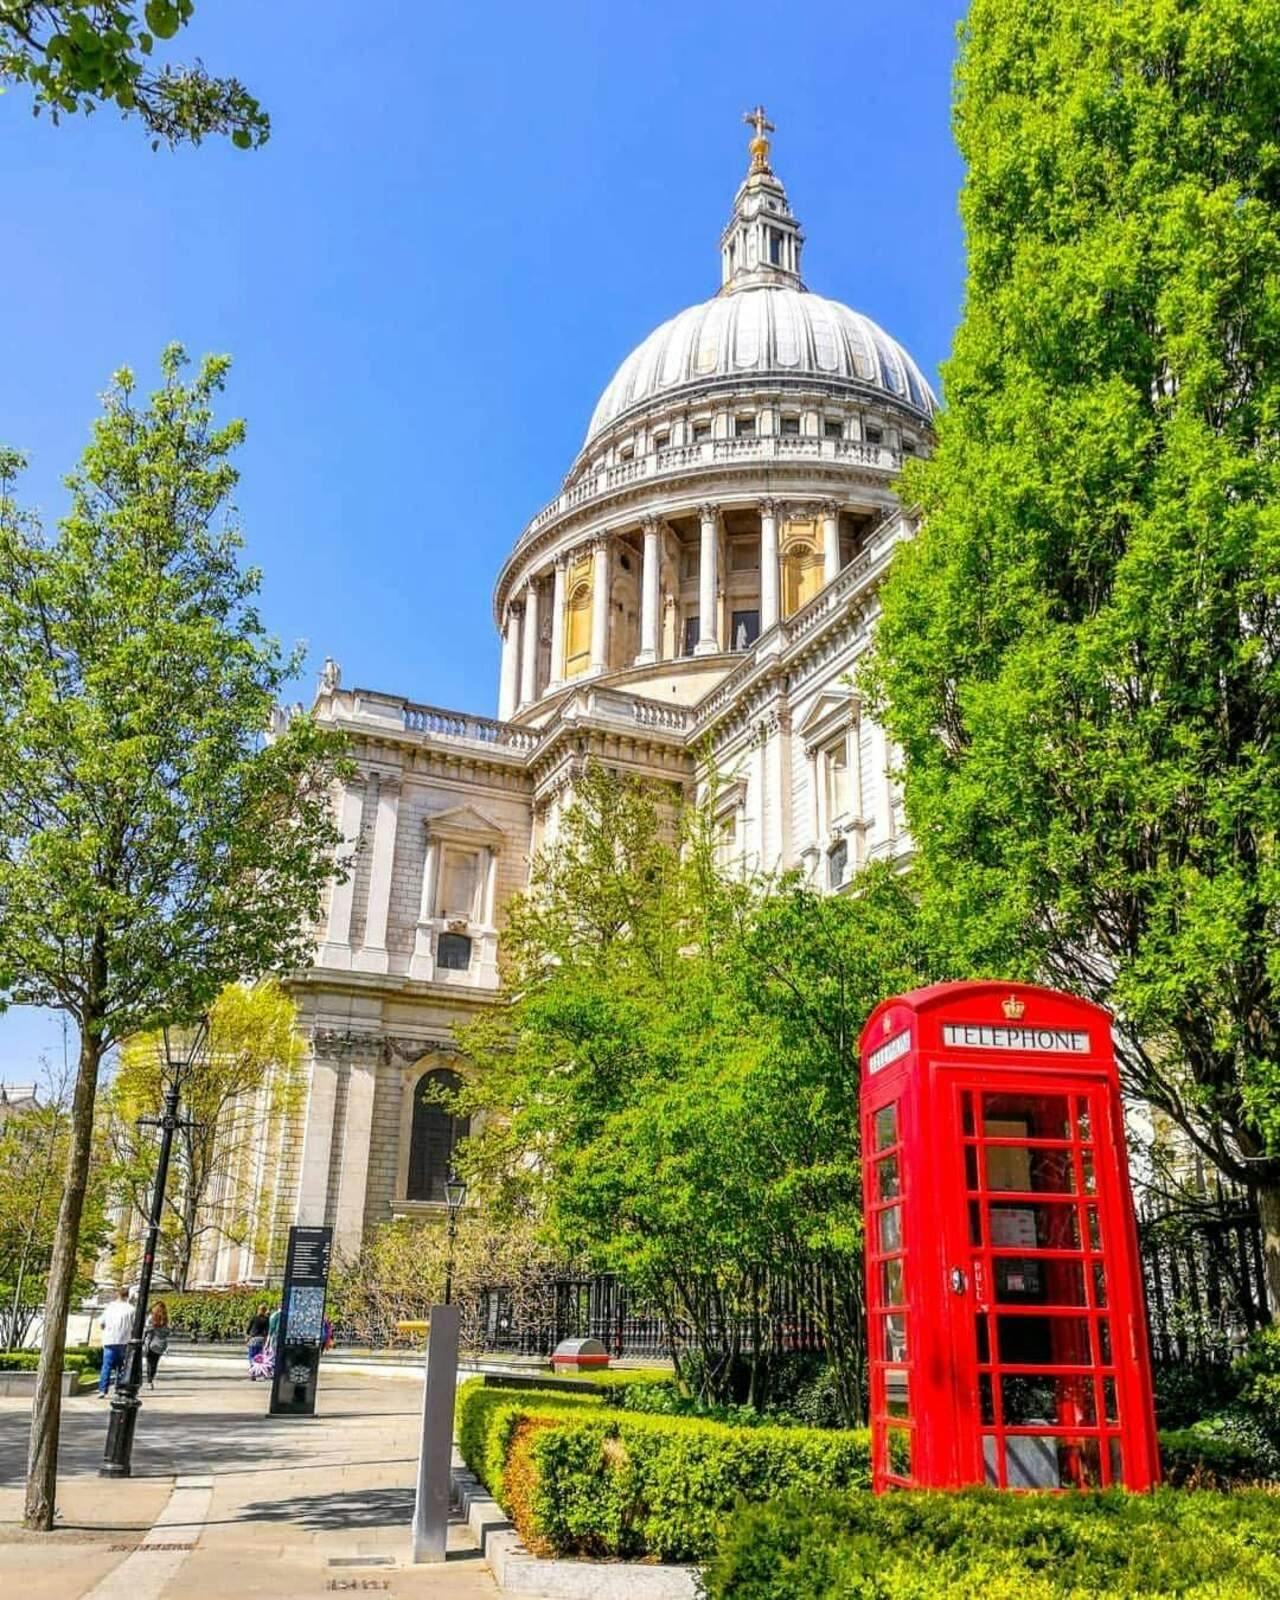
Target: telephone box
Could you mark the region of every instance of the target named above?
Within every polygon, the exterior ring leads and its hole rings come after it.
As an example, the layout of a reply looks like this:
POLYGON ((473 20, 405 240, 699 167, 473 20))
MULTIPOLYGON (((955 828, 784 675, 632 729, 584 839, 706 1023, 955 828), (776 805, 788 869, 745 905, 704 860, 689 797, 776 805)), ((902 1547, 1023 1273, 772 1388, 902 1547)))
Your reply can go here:
POLYGON ((1030 985, 969 982, 937 985, 882 1002, 862 1035, 862 1122, 874 1487, 955 1487, 982 1483, 1010 1489, 1148 1488, 1158 1481, 1159 1467, 1140 1265, 1109 1013, 1088 1001, 1030 985))

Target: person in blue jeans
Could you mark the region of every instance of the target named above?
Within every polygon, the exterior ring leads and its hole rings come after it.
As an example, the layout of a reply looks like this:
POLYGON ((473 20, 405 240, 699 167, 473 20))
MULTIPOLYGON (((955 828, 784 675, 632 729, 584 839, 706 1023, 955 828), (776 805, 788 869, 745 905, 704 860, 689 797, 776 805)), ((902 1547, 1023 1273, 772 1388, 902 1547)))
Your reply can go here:
POLYGON ((98 1392, 100 1398, 107 1395, 114 1375, 118 1383, 126 1361, 134 1314, 127 1286, 120 1285, 116 1299, 105 1307, 102 1314, 103 1359, 98 1392))

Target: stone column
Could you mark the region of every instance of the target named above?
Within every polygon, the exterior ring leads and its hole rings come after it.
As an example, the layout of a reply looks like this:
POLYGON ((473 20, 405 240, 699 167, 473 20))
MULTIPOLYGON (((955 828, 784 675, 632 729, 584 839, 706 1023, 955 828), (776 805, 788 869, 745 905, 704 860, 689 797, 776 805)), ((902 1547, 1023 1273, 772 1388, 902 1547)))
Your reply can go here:
POLYGON ((519 686, 519 631, 521 606, 514 602, 507 607, 502 635, 501 667, 498 714, 500 720, 506 720, 512 716, 517 706, 519 686))
POLYGON ((522 636, 523 654, 520 699, 521 706, 531 704, 537 697, 538 633, 538 592, 535 579, 531 576, 526 585, 522 636))
POLYGON ((838 513, 838 505, 834 500, 823 501, 820 507, 823 533, 824 575, 824 583, 830 583, 838 575, 841 566, 838 513))
POLYGON ((355 880, 360 861, 354 855, 359 843, 364 802, 365 774, 358 773, 345 782, 342 795, 339 822, 342 838, 339 850, 343 856, 351 856, 346 882, 335 882, 332 887, 324 944, 319 963, 324 966, 351 968, 350 936, 355 880))
POLYGON ((339 1062, 319 1040, 313 1039, 312 1046, 295 1215, 291 1220, 302 1226, 325 1226, 339 1074, 339 1062))
POLYGON ((717 506, 710 504, 700 506, 699 619, 699 638, 694 651, 695 655, 718 653, 720 648, 717 632, 716 614, 718 590, 717 555, 717 506))
POLYGON ((377 1067, 376 1041, 371 1044, 370 1059, 350 1062, 348 1069, 346 1101, 341 1140, 341 1156, 333 1228, 333 1251, 341 1262, 351 1262, 358 1254, 364 1232, 364 1214, 367 1191, 377 1067))
POLYGON ((636 665, 651 664, 659 659, 658 623, 659 617, 659 583, 661 522, 656 518, 648 518, 643 525, 643 552, 641 594, 641 622, 640 651, 636 658, 636 665))
POLYGON ((555 561, 553 584, 550 677, 547 689, 558 688, 564 681, 564 638, 567 568, 567 558, 561 557, 555 561))
POLYGON ((604 672, 607 664, 609 596, 609 546, 606 538, 600 538, 592 545, 592 601, 590 670, 594 673, 604 672))
POLYGON ((773 500, 767 499, 760 502, 761 530, 760 561, 760 628, 762 633, 774 626, 779 620, 779 563, 777 507, 773 500))
POLYGON ((353 964, 359 970, 386 974, 388 967, 386 942, 401 783, 398 774, 379 774, 377 805, 365 932, 362 948, 356 953, 353 964))
POLYGON ((428 834, 427 838, 419 913, 415 935, 415 946, 410 964, 409 975, 413 978, 430 979, 434 973, 434 957, 432 935, 440 852, 439 842, 428 834))

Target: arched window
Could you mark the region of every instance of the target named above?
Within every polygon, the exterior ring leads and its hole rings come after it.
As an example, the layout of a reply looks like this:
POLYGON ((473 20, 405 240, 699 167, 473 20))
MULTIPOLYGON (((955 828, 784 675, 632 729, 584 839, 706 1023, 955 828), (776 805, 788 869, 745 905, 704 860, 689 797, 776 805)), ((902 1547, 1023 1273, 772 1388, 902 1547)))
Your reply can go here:
POLYGON ((469 1132, 469 1119, 455 1116, 440 1097, 456 1094, 463 1085, 458 1074, 448 1069, 436 1069, 423 1074, 415 1086, 409 1159, 405 1198, 414 1201, 445 1201, 445 1180, 451 1168, 454 1148, 469 1132))
POLYGON ((567 603, 565 625, 565 658, 564 675, 566 679, 574 677, 587 670, 590 663, 591 623, 591 585, 585 578, 573 584, 567 603))
POLYGON ((801 608, 818 593, 823 581, 823 557, 821 549, 814 544, 801 541, 788 543, 783 560, 783 616, 789 616, 801 608))

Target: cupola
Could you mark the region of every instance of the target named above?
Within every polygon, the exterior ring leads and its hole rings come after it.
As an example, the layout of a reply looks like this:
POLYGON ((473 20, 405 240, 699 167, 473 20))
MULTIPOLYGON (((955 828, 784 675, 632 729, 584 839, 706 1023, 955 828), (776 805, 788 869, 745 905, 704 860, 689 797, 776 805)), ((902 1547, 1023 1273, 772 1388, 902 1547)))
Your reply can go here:
POLYGON ((799 223, 791 213, 784 187, 770 166, 770 134, 775 126, 766 119, 762 105, 743 118, 755 130, 749 144, 750 162, 748 173, 735 195, 733 214, 721 237, 722 265, 721 295, 759 286, 777 286, 804 290, 800 274, 800 257, 803 239, 799 223))

